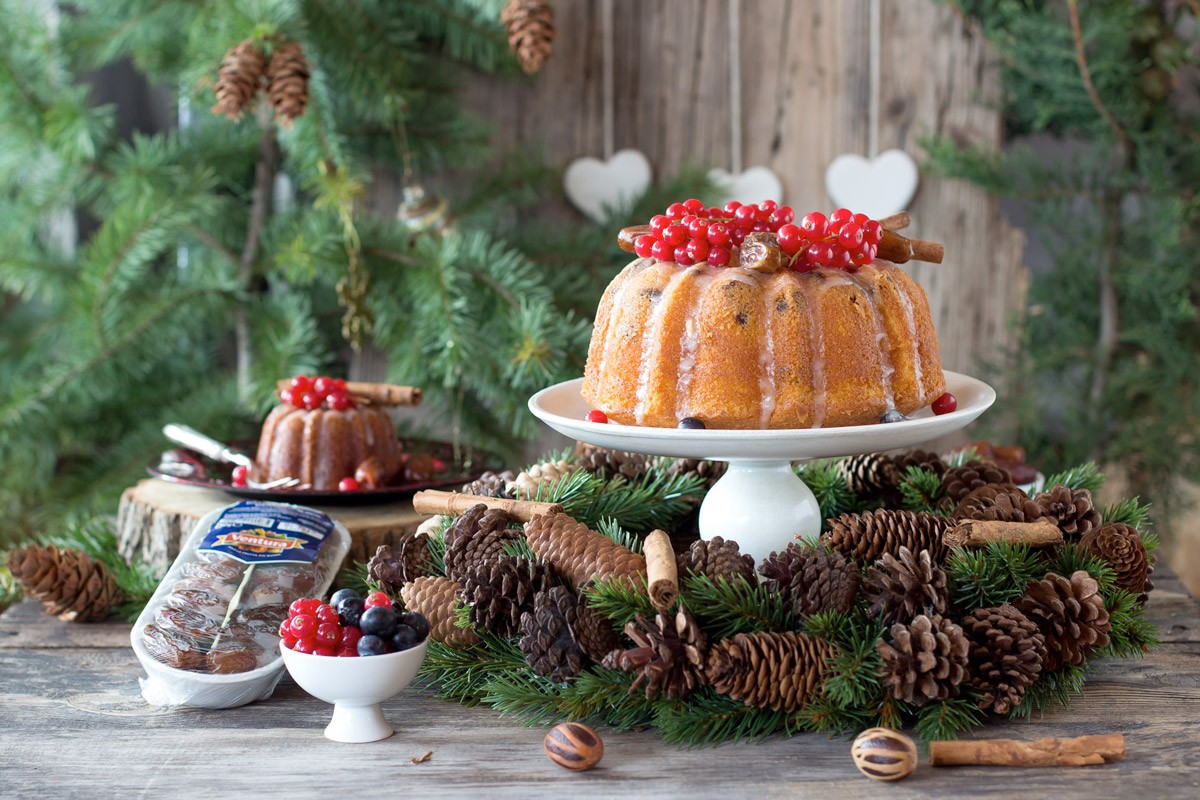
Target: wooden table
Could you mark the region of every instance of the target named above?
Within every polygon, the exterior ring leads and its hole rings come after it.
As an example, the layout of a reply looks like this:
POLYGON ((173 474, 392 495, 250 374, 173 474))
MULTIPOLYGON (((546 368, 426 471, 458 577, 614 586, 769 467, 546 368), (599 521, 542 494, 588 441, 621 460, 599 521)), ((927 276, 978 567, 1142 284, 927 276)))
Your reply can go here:
POLYGON ((1032 722, 993 725, 980 734, 1026 739, 1118 731, 1127 735, 1127 760, 1118 764, 1081 768, 929 768, 924 762, 912 777, 898 784, 875 784, 860 776, 850 761, 848 740, 815 735, 695 750, 667 748, 650 732, 620 734, 603 731, 607 751, 599 769, 574 775, 551 764, 542 753, 543 730, 523 727, 486 708, 465 708, 410 691, 384 705, 398 733, 386 741, 363 745, 336 744, 321 736, 331 708, 284 680, 271 699, 235 710, 153 710, 141 699, 137 679, 141 672, 128 644, 128 626, 117 623, 86 625, 60 623, 27 601, 0 618, 0 797, 309 797, 521 798, 535 797, 698 798, 942 798, 1003 797, 1098 800, 1102 799, 1200 798, 1200 603, 1188 595, 1176 577, 1161 570, 1148 608, 1164 643, 1150 658, 1101 664, 1072 708, 1032 722), (430 761, 413 765, 411 760, 433 750, 430 761))

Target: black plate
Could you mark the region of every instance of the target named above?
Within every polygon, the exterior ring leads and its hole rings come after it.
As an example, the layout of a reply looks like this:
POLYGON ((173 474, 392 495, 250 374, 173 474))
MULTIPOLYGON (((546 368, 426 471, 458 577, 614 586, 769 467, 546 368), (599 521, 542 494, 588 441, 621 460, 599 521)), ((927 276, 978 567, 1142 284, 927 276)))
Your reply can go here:
POLYGON ((385 487, 348 492, 304 489, 261 489, 233 486, 231 482, 232 465, 214 461, 182 448, 176 449, 191 456, 197 466, 190 475, 166 471, 162 457, 147 464, 147 472, 152 476, 175 483, 225 491, 239 497, 308 505, 343 506, 379 504, 393 501, 423 489, 457 486, 475 479, 486 470, 498 468, 498 459, 474 448, 460 446, 457 462, 452 443, 426 440, 401 440, 402 447, 408 459, 424 455, 430 455, 442 467, 419 480, 404 480, 403 471, 399 477, 400 481, 385 487))

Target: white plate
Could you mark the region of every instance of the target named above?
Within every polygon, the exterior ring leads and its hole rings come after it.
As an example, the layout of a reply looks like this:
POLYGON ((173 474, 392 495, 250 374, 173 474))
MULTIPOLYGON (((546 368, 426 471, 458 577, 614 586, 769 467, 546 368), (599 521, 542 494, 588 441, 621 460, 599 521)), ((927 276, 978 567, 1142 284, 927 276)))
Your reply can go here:
POLYGON ((532 413, 552 428, 568 437, 594 445, 655 455, 722 460, 749 459, 807 459, 846 456, 914 446, 959 430, 975 420, 995 402, 996 394, 992 387, 973 377, 946 371, 947 389, 958 399, 957 411, 938 416, 925 407, 911 418, 897 423, 825 428, 770 430, 698 430, 628 426, 587 422, 584 418, 590 408, 580 395, 583 378, 566 381, 540 391, 531 397, 528 404, 532 413))

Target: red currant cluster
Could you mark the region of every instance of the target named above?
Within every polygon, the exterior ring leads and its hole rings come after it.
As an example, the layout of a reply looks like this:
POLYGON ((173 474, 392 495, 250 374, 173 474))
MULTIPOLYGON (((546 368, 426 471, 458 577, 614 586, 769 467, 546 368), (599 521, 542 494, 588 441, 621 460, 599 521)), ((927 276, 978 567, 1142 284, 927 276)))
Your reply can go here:
POLYGON ((798 225, 788 223, 777 230, 780 249, 791 258, 790 269, 802 272, 828 267, 854 272, 860 267, 873 262, 884 231, 880 223, 863 214, 840 207, 827 218, 823 213, 815 211, 805 215, 798 225))
POLYGON ((346 381, 325 376, 310 377, 305 375, 299 375, 291 379, 289 387, 280 391, 280 400, 296 408, 312 410, 323 408, 340 411, 355 408, 357 404, 347 389, 346 381))
POLYGON ((429 634, 429 624, 422 615, 397 608, 388 595, 382 592, 372 592, 364 599, 353 589, 343 589, 335 592, 327 605, 316 598, 300 598, 291 604, 288 618, 280 624, 279 634, 285 646, 298 652, 316 655, 350 657, 381 655, 409 649, 424 640, 429 634))
POLYGON ((753 232, 776 232, 795 218, 793 210, 768 199, 758 204, 742 204, 733 200, 721 208, 704 206, 697 198, 669 205, 664 214, 656 215, 650 221, 650 233, 638 237, 634 242, 635 253, 641 257, 674 262, 682 266, 705 262, 713 266, 724 266, 730 263, 732 249, 741 245, 746 236, 753 232))

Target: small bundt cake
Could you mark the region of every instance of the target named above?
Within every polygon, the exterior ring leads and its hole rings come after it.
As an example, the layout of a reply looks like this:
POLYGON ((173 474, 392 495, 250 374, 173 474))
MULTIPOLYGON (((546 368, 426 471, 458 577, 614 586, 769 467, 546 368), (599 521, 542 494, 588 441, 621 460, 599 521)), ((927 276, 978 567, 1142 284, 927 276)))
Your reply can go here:
POLYGON ((402 449, 393 421, 385 409, 371 405, 358 405, 353 402, 321 403, 315 407, 307 407, 297 398, 296 405, 286 400, 272 410, 263 424, 256 456, 256 479, 267 481, 293 476, 314 490, 327 491, 338 490, 341 479, 354 477, 361 467, 368 463, 379 485, 385 485, 401 469, 402 449))
MULTIPOLYGON (((674 428, 685 418, 699 419, 707 428, 770 429, 825 427, 878 423, 887 411, 909 414, 936 400, 946 389, 926 294, 907 274, 888 261, 876 260, 873 244, 848 253, 841 269, 808 260, 807 239, 792 247, 794 225, 782 224, 778 230, 735 237, 715 260, 740 266, 716 266, 679 252, 669 261, 641 237, 664 240, 649 233, 636 238, 638 249, 651 255, 634 260, 608 285, 597 311, 582 388, 583 399, 619 424, 674 428), (758 245, 756 256, 749 257, 750 245, 758 245)), ((830 255, 822 250, 812 255, 819 260, 830 255)), ((709 233, 710 250, 719 249, 709 233)))

